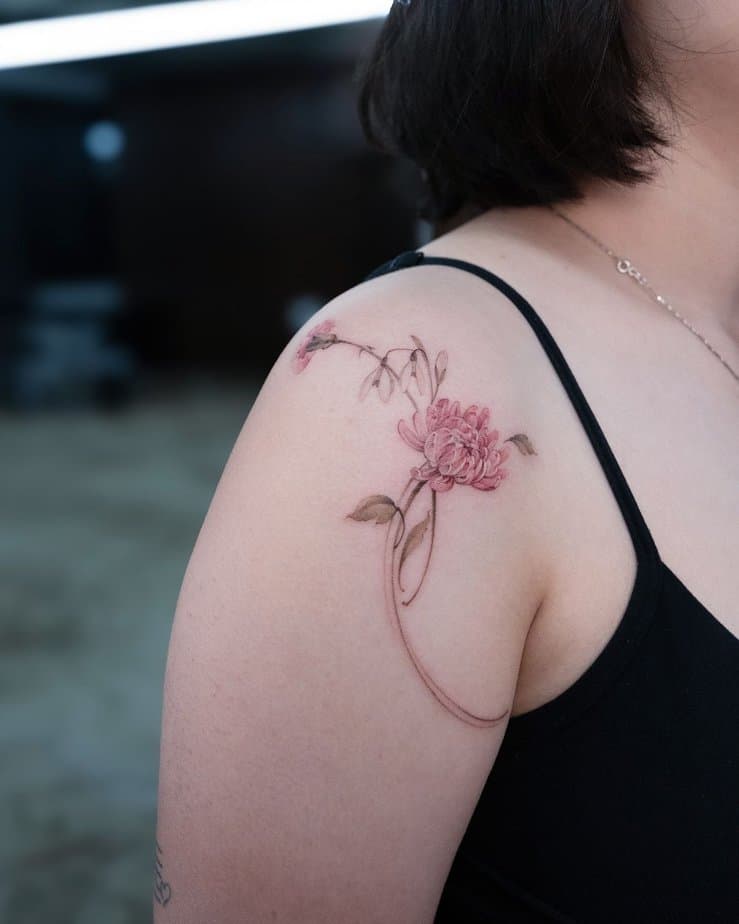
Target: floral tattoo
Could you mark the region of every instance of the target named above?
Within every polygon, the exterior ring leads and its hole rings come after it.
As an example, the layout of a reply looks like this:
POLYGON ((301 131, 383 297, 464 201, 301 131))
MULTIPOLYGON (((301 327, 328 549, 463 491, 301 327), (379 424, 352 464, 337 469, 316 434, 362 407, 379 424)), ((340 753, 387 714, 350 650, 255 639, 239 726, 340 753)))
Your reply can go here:
POLYGON ((360 384, 359 399, 363 400, 375 388, 382 403, 388 403, 394 394, 400 394, 411 403, 411 421, 401 418, 396 428, 404 442, 420 454, 420 463, 410 469, 409 478, 395 500, 388 494, 375 494, 364 498, 348 516, 351 520, 387 526, 384 555, 386 593, 394 625, 398 630, 411 661, 427 688, 442 706, 459 719, 478 727, 491 727, 506 717, 508 710, 497 716, 478 715, 464 708, 434 680, 409 642, 401 617, 402 608, 410 606, 418 595, 429 570, 436 529, 438 495, 449 493, 456 485, 488 492, 498 489, 510 472, 502 465, 510 456, 510 443, 524 456, 537 455, 527 434, 517 432, 500 442, 499 430, 490 428, 490 408, 474 404, 464 409, 460 403, 437 395, 447 373, 448 357, 446 350, 439 351, 432 366, 429 354, 419 338, 410 334, 413 347, 396 347, 380 353, 371 346, 342 338, 336 333, 334 321, 326 320, 308 332, 293 359, 293 370, 298 373, 305 370, 317 352, 340 345, 353 347, 373 360, 373 367, 360 384), (423 548, 421 572, 409 585, 406 573, 408 560, 423 548), (427 505, 424 515, 411 526, 412 508, 425 496, 427 505), (394 354, 402 354, 397 368, 389 358, 394 354))

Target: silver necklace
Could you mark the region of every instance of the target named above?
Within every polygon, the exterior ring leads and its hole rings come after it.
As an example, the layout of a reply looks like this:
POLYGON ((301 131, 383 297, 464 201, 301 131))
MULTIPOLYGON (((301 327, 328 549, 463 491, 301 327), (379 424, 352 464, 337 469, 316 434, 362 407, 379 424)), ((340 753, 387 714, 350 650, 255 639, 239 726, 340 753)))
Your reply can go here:
POLYGON ((652 298, 678 320, 694 335, 701 341, 704 345, 723 365, 729 372, 735 380, 739 382, 739 374, 716 348, 680 313, 671 305, 665 297, 657 293, 645 277, 633 264, 630 260, 620 256, 572 219, 561 212, 552 205, 548 205, 549 209, 579 231, 615 262, 615 266, 618 272, 629 276, 647 291, 652 298))

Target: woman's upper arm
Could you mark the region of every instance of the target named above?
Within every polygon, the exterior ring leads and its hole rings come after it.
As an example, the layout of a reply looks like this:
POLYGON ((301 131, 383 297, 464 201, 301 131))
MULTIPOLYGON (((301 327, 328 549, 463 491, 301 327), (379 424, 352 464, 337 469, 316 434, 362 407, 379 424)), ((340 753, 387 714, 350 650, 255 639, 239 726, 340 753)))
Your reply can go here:
POLYGON ((276 363, 236 444, 195 547, 182 588, 171 640, 165 689, 155 898, 158 922, 188 924, 274 921, 304 923, 431 922, 452 859, 497 753, 511 707, 525 638, 542 593, 527 515, 527 477, 537 460, 520 387, 461 324, 450 330, 449 316, 430 308, 371 305, 367 291, 338 299, 301 332, 276 363))

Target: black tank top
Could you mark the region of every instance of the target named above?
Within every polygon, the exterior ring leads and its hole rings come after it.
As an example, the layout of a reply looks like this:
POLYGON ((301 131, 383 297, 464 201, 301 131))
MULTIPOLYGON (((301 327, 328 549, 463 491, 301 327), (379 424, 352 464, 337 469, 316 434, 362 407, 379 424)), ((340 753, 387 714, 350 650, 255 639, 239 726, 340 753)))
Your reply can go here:
POLYGON ((438 907, 434 924, 543 924, 739 924, 739 639, 701 604, 662 561, 637 504, 608 443, 559 347, 531 305, 505 281, 473 263, 410 251, 380 266, 367 279, 407 266, 442 265, 473 273, 503 293, 520 311, 543 347, 576 411, 615 496, 635 547, 637 568, 632 594, 618 627, 595 661, 569 688, 549 702, 510 719, 501 747, 457 852, 438 907))

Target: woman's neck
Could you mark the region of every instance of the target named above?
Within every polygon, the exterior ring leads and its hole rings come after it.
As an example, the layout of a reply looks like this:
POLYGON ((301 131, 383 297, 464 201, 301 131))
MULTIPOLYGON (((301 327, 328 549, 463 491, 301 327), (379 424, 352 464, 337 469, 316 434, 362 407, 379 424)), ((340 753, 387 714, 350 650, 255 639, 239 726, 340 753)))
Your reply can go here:
POLYGON ((704 53, 686 53, 677 48, 670 65, 678 99, 679 128, 665 160, 656 160, 654 179, 631 187, 596 180, 586 184, 584 200, 562 204, 561 210, 599 237, 615 251, 624 254, 677 309, 696 324, 710 340, 720 340, 727 350, 739 351, 739 122, 736 103, 739 93, 739 37, 724 36, 726 46, 706 48, 704 53))
POLYGON ((582 225, 616 252, 629 258, 650 281, 677 309, 696 322, 717 329, 739 345, 739 179, 739 145, 732 147, 733 164, 727 163, 728 148, 723 152, 694 137, 671 150, 672 163, 663 164, 654 180, 631 188, 596 181, 587 185, 583 201, 563 204, 559 209, 582 225))

